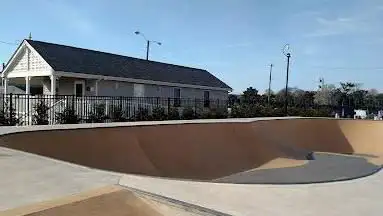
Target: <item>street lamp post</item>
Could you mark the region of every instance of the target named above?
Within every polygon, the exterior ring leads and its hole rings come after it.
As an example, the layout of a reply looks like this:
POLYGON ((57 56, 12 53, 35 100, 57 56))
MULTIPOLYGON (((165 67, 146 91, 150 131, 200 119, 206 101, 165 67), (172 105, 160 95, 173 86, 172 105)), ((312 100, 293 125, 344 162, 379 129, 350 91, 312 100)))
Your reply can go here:
POLYGON ((271 88, 272 71, 273 64, 270 64, 269 78, 268 93, 268 104, 270 107, 270 102, 271 88))
POLYGON ((283 52, 286 57, 287 57, 287 61, 286 78, 285 95, 285 101, 284 108, 285 116, 289 115, 288 114, 288 87, 289 73, 290 59, 291 55, 289 49, 289 45, 287 44, 284 49, 283 52))
POLYGON ((147 44, 146 45, 146 60, 148 60, 149 56, 150 43, 156 43, 158 45, 162 45, 162 43, 161 42, 148 40, 142 32, 136 31, 135 33, 136 35, 140 35, 145 39, 147 44))

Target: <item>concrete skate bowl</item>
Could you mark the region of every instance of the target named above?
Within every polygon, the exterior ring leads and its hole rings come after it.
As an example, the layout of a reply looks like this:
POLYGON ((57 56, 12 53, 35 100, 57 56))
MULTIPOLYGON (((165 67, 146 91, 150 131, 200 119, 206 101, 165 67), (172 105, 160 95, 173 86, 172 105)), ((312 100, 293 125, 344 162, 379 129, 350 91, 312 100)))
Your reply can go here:
POLYGON ((51 130, 26 132, 3 135, 0 141, 2 146, 49 157, 94 168, 125 173, 167 178, 217 182, 250 184, 254 183, 273 184, 312 183, 346 180, 369 175, 379 171, 382 165, 383 145, 383 124, 377 121, 322 119, 311 119, 297 118, 289 119, 257 120, 244 122, 238 121, 211 123, 174 123, 112 127, 98 128, 51 130), (314 152, 312 160, 306 160, 309 152, 314 152))

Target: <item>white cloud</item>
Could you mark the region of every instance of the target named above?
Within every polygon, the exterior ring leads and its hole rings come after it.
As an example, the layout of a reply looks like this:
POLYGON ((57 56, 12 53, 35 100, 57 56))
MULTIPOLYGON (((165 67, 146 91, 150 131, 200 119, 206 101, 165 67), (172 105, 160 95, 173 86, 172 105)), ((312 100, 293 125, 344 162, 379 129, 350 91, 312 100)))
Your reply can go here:
POLYGON ((307 34, 306 35, 306 36, 311 37, 320 37, 325 36, 340 35, 354 32, 358 31, 362 31, 364 28, 361 21, 349 17, 343 18, 345 17, 341 17, 331 20, 320 17, 316 19, 316 23, 320 26, 314 32, 307 34))
POLYGON ((323 15, 312 18, 314 22, 311 26, 315 29, 303 36, 310 37, 322 37, 331 36, 346 35, 364 33, 374 33, 379 32, 383 11, 383 5, 378 5, 368 5, 359 9, 358 11, 351 11, 346 8, 344 14, 340 16, 332 18, 323 15))

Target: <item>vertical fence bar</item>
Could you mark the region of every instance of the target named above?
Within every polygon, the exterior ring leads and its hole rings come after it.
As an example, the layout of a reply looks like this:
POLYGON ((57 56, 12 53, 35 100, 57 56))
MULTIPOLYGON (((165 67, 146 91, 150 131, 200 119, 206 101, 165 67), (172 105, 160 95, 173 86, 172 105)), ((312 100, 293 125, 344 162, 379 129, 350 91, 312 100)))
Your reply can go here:
POLYGON ((13 95, 14 94, 10 93, 9 106, 9 122, 10 120, 9 124, 12 125, 13 125, 13 115, 14 117, 13 112, 13 95))
POLYGON ((170 97, 168 97, 167 102, 168 115, 170 112, 170 97))

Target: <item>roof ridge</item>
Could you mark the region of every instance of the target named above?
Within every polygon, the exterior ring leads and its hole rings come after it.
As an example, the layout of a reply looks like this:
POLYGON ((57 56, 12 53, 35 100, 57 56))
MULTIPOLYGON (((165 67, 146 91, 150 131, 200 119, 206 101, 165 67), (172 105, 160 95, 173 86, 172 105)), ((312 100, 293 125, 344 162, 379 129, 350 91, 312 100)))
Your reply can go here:
POLYGON ((71 48, 88 51, 101 53, 104 54, 113 55, 122 57, 129 58, 136 60, 148 62, 147 61, 154 63, 156 63, 163 64, 173 66, 186 68, 190 69, 206 71, 209 72, 205 69, 204 69, 193 67, 168 63, 156 61, 143 59, 141 58, 133 57, 120 54, 119 54, 108 52, 98 50, 90 49, 79 47, 62 44, 48 42, 44 41, 36 40, 24 39, 28 42, 30 41, 35 42, 48 44, 58 46, 66 47, 71 48))

